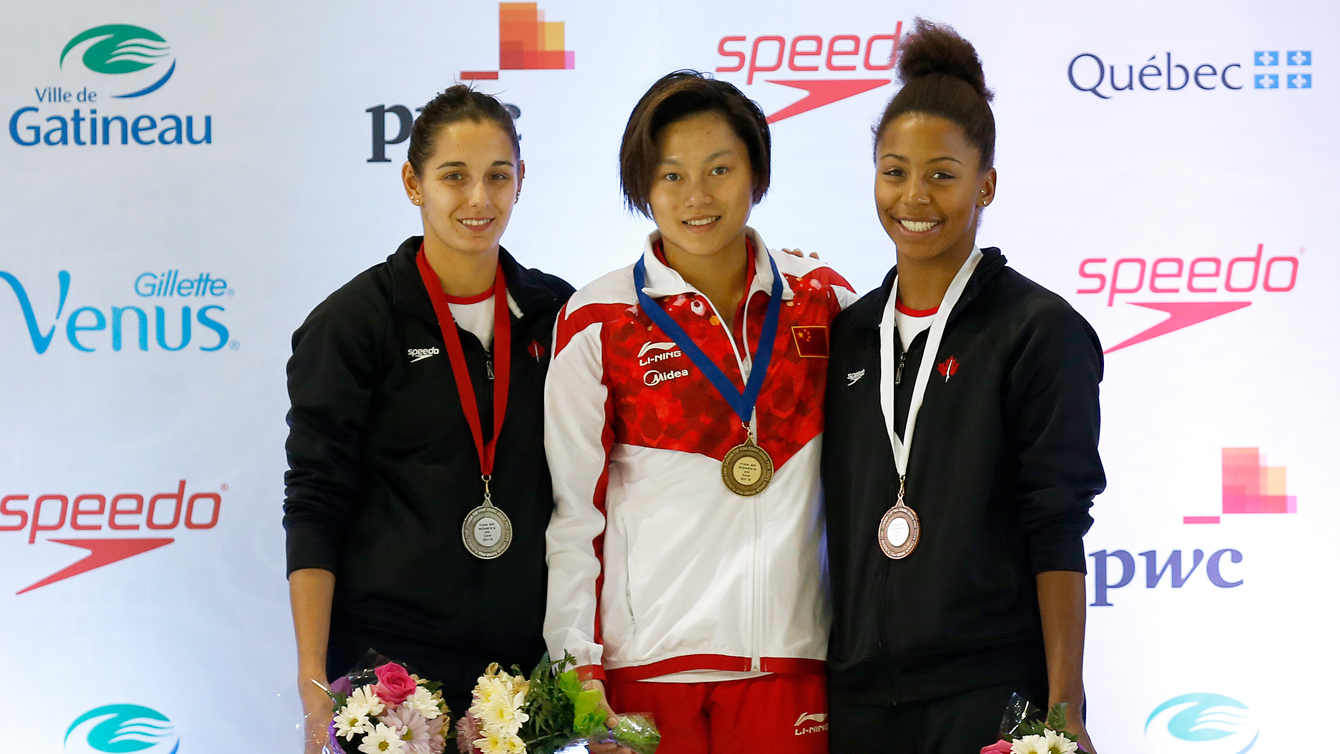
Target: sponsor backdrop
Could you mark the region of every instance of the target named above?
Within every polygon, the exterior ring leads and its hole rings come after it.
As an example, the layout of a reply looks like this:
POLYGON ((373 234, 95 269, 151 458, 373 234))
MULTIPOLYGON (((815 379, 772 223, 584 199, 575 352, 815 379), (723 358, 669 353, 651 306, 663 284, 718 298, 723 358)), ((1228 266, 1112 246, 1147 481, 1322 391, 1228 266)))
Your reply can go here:
POLYGON ((649 223, 622 210, 616 178, 617 142, 634 101, 659 74, 689 66, 736 83, 772 117, 774 186, 751 220, 769 242, 819 252, 863 292, 877 286, 894 255, 873 211, 870 124, 894 89, 891 56, 917 14, 950 22, 977 45, 997 94, 999 195, 981 227, 981 243, 1000 246, 1018 269, 1063 295, 1094 324, 1106 348, 1104 459, 1111 479, 1089 537, 1089 724, 1102 750, 1221 754, 1302 749, 1317 733, 1299 722, 1328 718, 1338 666, 1329 598, 1337 519, 1335 469, 1338 268, 1333 222, 1340 157, 1332 126, 1340 112, 1340 7, 1332 3, 1037 3, 713 2, 456 2, 175 4, 127 2, 5 3, 0 15, 0 455, 0 704, 20 712, 0 735, 6 753, 298 751, 298 709, 280 527, 289 335, 317 302, 420 228, 399 180, 413 110, 454 80, 470 80, 513 106, 529 171, 505 244, 522 260, 582 284, 635 258, 649 223))

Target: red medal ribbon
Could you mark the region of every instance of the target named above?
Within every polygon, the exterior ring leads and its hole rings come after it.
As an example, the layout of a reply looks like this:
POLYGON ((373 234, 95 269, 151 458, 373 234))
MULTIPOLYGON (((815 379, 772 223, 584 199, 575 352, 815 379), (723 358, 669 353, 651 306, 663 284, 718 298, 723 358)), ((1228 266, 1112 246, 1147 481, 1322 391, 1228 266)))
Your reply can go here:
POLYGON ((492 473, 497 441, 500 434, 506 411, 510 378, 510 349, 511 339, 510 316, 505 279, 500 263, 494 281, 494 347, 495 361, 493 434, 486 445, 483 440, 481 421, 474 389, 467 367, 459 334, 440 280, 432 269, 421 246, 417 259, 417 264, 438 320, 460 396, 463 411, 470 427, 480 460, 481 473, 487 484, 492 473))

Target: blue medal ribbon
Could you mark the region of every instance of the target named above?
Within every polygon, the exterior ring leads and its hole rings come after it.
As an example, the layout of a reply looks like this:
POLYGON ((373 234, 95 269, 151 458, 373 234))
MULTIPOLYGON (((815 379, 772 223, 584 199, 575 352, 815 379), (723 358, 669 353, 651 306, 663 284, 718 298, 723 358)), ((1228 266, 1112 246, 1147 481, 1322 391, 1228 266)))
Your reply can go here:
MULTIPOLYGON (((634 268, 634 280, 639 304, 650 319, 688 356, 737 414, 745 426, 749 424, 770 363, 777 332, 782 298, 782 280, 774 259, 767 254, 773 275, 771 296, 766 313, 752 370, 742 394, 727 376, 701 349, 688 335, 681 325, 674 321, 664 309, 644 291, 646 273, 645 256, 639 259, 634 268)), ((748 308, 748 293, 746 292, 745 312, 748 308)))

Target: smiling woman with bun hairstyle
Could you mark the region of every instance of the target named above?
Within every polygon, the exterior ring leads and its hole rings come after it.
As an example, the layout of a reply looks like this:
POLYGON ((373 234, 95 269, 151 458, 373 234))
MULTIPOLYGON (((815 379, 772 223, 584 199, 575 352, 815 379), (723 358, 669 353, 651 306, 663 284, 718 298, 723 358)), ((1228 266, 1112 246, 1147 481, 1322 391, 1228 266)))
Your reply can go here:
POLYGON ((1101 347, 1093 330, 1063 299, 1010 269, 999 249, 977 247, 978 222, 996 196, 995 123, 981 65, 973 46, 950 28, 920 20, 902 44, 898 70, 902 85, 875 127, 874 198, 880 222, 896 248, 896 265, 879 287, 838 316, 833 325, 822 464, 834 608, 829 654, 830 738, 833 751, 877 751, 904 754, 971 754, 994 742, 1008 700, 1017 692, 1039 706, 1068 703, 1068 725, 1088 752, 1094 751, 1084 726, 1083 660, 1085 597, 1083 536, 1092 522, 1088 509, 1106 482, 1098 453, 1101 347))

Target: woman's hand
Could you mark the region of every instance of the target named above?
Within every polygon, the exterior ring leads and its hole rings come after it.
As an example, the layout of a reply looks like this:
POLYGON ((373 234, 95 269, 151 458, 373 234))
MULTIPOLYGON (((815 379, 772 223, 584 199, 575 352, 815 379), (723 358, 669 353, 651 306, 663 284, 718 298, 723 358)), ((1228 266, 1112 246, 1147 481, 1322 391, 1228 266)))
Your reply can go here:
MULTIPOLYGON (((597 690, 601 692, 601 705, 607 713, 606 727, 612 729, 617 725, 619 719, 612 709, 608 701, 603 681, 592 679, 585 682, 584 686, 588 690, 597 690)), ((588 743, 588 749, 591 754, 634 754, 631 750, 612 742, 610 743, 588 743)))
POLYGON ((324 690, 312 681, 317 681, 326 687, 326 678, 301 678, 299 688, 304 714, 304 754, 320 754, 328 740, 333 711, 331 700, 324 690))
POLYGON ((1088 754, 1096 754, 1094 747, 1084 725, 1083 721, 1078 714, 1067 717, 1066 731, 1075 734, 1082 751, 1088 754))

